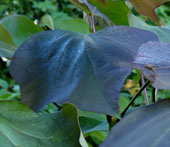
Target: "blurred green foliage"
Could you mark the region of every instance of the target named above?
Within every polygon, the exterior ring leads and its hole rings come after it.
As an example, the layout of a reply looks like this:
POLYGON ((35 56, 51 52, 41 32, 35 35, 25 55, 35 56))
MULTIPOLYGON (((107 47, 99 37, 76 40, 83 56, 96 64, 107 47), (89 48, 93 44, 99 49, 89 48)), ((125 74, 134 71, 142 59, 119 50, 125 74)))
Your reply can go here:
POLYGON ((33 20, 36 19, 40 19, 43 15, 48 14, 50 14, 53 18, 68 17, 74 17, 76 18, 81 17, 81 18, 83 17, 83 13, 77 8, 73 5, 68 2, 68 0, 0 0, 0 17, 3 17, 10 14, 22 14, 27 16, 33 20))

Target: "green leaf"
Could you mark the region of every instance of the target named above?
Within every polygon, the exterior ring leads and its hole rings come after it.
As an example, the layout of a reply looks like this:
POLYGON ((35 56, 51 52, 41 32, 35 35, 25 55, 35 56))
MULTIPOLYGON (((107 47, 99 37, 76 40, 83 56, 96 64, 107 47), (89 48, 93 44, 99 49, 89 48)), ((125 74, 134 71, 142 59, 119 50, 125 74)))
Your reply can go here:
POLYGON ((30 19, 25 16, 21 15, 10 15, 12 16, 8 16, 2 19, 1 23, 4 28, 9 32, 13 39, 15 44, 17 45, 15 46, 19 46, 25 39, 29 37, 35 33, 42 31, 42 28, 37 25, 34 24, 30 19))
POLYGON ((126 97, 121 96, 119 99, 119 112, 122 112, 129 103, 131 101, 126 97))
POLYGON ((90 33, 90 29, 88 28, 90 28, 88 24, 84 21, 81 19, 67 18, 69 19, 55 19, 54 22, 54 27, 55 29, 66 30, 70 31, 77 32, 81 33, 86 34, 90 33))
POLYGON ((107 121, 108 120, 102 121, 101 121, 94 119, 86 117, 79 117, 80 124, 83 134, 84 134, 97 131, 108 131, 109 127, 107 121))
POLYGON ((12 46, 16 46, 15 45, 12 38, 10 34, 1 23, 0 25, 0 41, 10 45, 12 46))
POLYGON ((117 125, 113 127, 109 135, 102 144, 101 147, 126 147, 127 145, 130 147, 169 147, 170 143, 170 139, 169 141, 170 135, 170 117, 168 117, 170 112, 170 101, 169 99, 165 99, 153 104, 141 107, 126 115, 117 125))
MULTIPOLYGON (((88 0, 88 2, 92 4, 94 6, 101 12, 111 20, 114 24, 119 25, 128 25, 128 14, 129 10, 125 3, 121 1, 117 1, 107 0, 105 1, 105 5, 104 5, 97 0, 88 0)), ((93 14, 96 15, 96 13, 93 14)))
POLYGON ((41 19, 41 23, 46 26, 47 26, 52 30, 54 30, 54 23, 52 17, 49 15, 48 14, 44 15, 41 19))
MULTIPOLYGON (((117 25, 128 25, 128 17, 127 17, 129 10, 125 3, 121 1, 118 1, 106 0, 104 5, 98 0, 71 0, 71 2, 72 2, 76 5, 80 3, 83 5, 87 6, 90 11, 91 11, 91 14, 99 16, 111 21, 117 25)), ((83 8, 79 7, 80 8, 83 10, 84 10, 83 8)))
POLYGON ((12 58, 13 55, 17 48, 15 47, 0 41, 0 56, 8 58, 12 58))
POLYGON ((0 80, 0 87, 4 89, 7 89, 8 87, 8 83, 5 81, 1 79, 0 80))
POLYGON ((106 117, 104 114, 101 114, 93 112, 79 110, 78 112, 79 114, 79 118, 80 124, 83 134, 86 134, 91 132, 100 131, 108 131, 108 125, 106 117))
POLYGON ((80 130, 77 118, 77 112, 76 108, 72 105, 67 103, 63 105, 61 112, 48 114, 44 114, 40 115, 35 113, 31 110, 22 104, 17 102, 7 101, 0 101, 0 140, 1 146, 3 143, 3 147, 16 147, 20 146, 27 147, 39 147, 37 146, 46 147, 80 147, 79 138, 80 140, 80 130))
POLYGON ((166 27, 168 26, 165 27, 151 26, 145 23, 144 21, 140 20, 140 18, 133 15, 134 14, 129 14, 129 22, 130 26, 131 26, 143 29, 150 31, 154 33, 159 37, 160 41, 167 42, 169 42, 170 44, 170 28, 166 27))
POLYGON ((15 45, 11 36, 7 30, 3 27, 4 26, 0 24, 0 56, 4 57, 11 58, 16 49, 15 45))
POLYGON ((83 1, 75 0, 69 0, 69 1, 79 8, 85 12, 89 15, 91 15, 91 13, 89 9, 86 5, 81 2, 83 1))

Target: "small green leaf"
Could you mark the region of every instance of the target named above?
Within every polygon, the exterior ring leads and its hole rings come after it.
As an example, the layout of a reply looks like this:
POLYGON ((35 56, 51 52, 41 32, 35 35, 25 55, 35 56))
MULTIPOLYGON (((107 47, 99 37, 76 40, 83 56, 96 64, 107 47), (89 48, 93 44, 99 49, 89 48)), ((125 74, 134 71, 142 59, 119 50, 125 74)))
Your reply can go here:
POLYGON ((47 26, 52 30, 54 30, 54 24, 53 20, 51 16, 47 14, 48 15, 44 15, 41 20, 41 23, 45 25, 46 26, 47 26))

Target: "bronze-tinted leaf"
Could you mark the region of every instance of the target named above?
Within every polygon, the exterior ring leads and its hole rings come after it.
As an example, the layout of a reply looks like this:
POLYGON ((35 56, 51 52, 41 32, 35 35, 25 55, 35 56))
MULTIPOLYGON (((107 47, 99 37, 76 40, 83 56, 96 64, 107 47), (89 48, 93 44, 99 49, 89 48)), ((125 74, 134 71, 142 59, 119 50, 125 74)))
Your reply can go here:
POLYGON ((149 18, 155 22, 158 23, 158 19, 155 12, 154 11, 155 9, 164 3, 170 0, 129 0, 134 6, 140 14, 141 14, 148 17, 149 18))

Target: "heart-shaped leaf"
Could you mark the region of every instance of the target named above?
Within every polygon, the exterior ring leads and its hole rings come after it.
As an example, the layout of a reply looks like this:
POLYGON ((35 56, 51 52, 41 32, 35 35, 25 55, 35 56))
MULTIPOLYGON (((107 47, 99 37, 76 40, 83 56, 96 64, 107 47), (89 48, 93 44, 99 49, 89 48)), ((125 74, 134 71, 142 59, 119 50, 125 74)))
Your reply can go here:
POLYGON ((34 147, 41 146, 48 147, 46 146, 53 147, 71 147, 76 146, 74 147, 79 147, 81 146, 79 142, 80 136, 80 130, 78 122, 78 116, 76 108, 73 105, 69 104, 64 104, 62 108, 61 112, 48 114, 41 114, 43 115, 36 114, 31 110, 22 104, 17 102, 7 101, 0 101, 0 143, 5 147, 17 147, 21 146, 28 147, 34 147))
POLYGON ((146 16, 155 22, 158 23, 158 19, 154 11, 155 9, 164 3, 168 1, 170 1, 170 0, 129 0, 134 6, 138 11, 139 13, 146 16))
POLYGON ((112 129, 109 135, 102 144, 101 147, 124 147, 128 145, 130 147, 169 147, 170 143, 170 139, 169 141, 170 135, 170 117, 168 117, 170 112, 170 99, 165 99, 167 100, 162 100, 154 104, 153 104, 146 106, 141 107, 128 114, 115 126, 112 129))
POLYGON ((144 30, 122 26, 115 26, 106 28, 96 33, 87 35, 83 35, 76 33, 65 31, 47 31, 34 35, 23 43, 16 52, 11 61, 10 69, 10 73, 19 84, 21 88, 22 98, 23 102, 35 110, 40 110, 44 105, 55 101, 61 104, 64 102, 71 102, 81 109, 112 115, 117 111, 118 105, 118 99, 120 91, 125 79, 130 73, 130 68, 122 67, 118 62, 133 62, 137 54, 139 46, 151 40, 158 40, 157 36, 150 32, 144 30))

